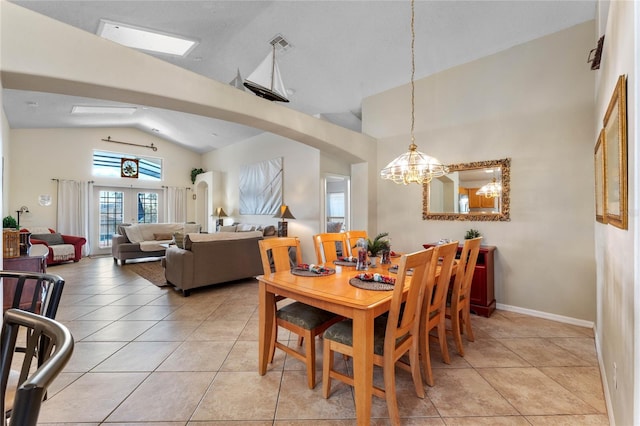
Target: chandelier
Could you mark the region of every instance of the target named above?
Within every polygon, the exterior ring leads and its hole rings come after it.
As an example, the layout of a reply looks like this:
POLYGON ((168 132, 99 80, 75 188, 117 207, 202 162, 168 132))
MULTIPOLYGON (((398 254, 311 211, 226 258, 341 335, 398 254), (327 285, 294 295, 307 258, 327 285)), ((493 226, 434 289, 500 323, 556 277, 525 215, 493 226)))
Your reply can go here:
POLYGON ((414 133, 415 123, 415 85, 414 81, 415 73, 415 31, 414 27, 415 15, 414 4, 416 0, 411 0, 411 128, 410 133, 411 143, 408 151, 395 159, 382 169, 380 173, 381 179, 390 180, 398 184, 402 183, 406 185, 413 182, 421 185, 429 182, 435 177, 443 176, 449 172, 448 167, 442 164, 435 158, 427 155, 417 150, 414 133))
POLYGON ((480 195, 489 198, 495 198, 500 196, 502 192, 502 187, 501 183, 496 181, 496 178, 493 178, 492 182, 489 183, 481 187, 476 193, 476 195, 480 195))

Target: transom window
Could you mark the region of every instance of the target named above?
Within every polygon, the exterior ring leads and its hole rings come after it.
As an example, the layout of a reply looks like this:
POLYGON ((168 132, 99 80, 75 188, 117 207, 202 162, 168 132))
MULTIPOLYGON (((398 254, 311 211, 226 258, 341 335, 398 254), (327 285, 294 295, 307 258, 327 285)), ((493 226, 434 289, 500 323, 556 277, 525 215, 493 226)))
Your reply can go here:
POLYGON ((137 158, 139 162, 139 173, 138 178, 142 180, 160 181, 162 178, 162 159, 158 158, 133 156, 134 155, 128 154, 95 150, 93 154, 93 165, 92 172, 94 176, 110 177, 121 178, 120 172, 121 158, 137 158))

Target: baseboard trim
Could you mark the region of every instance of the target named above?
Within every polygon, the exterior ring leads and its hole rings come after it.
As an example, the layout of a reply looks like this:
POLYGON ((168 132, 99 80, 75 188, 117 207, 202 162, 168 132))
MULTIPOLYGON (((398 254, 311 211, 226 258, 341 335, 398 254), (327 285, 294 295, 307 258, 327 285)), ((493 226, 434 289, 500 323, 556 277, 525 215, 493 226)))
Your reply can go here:
POLYGON ((608 385, 608 381, 604 378, 606 378, 606 373, 604 367, 601 350, 601 345, 598 336, 597 330, 594 326, 594 333, 596 350, 600 373, 603 390, 607 412, 608 418, 610 425, 615 425, 615 420, 613 414, 612 404, 610 391, 608 385))
POLYGON ((498 309, 519 313, 560 322, 578 326, 583 327, 594 329, 594 322, 564 316, 545 312, 508 305, 497 303, 495 308, 498 309))

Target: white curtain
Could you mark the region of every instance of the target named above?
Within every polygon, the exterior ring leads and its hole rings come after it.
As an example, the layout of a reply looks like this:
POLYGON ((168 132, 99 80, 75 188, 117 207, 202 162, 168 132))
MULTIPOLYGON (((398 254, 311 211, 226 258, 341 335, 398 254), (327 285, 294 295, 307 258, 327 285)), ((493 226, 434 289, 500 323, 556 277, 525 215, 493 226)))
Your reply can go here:
POLYGON ((164 192, 166 203, 165 213, 166 221, 170 223, 181 223, 186 221, 186 188, 174 187, 164 187, 164 192))
POLYGON ((83 254, 87 255, 90 247, 89 240, 89 191, 91 183, 69 180, 59 180, 57 195, 58 200, 57 207, 57 220, 56 231, 63 234, 86 237, 87 241, 83 248, 83 254))

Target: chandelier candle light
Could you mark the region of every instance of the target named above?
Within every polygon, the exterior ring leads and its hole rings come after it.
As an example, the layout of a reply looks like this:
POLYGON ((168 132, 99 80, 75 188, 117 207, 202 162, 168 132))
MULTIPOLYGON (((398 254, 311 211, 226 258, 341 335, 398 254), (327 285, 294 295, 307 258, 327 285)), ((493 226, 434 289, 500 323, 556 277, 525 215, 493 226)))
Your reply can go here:
POLYGON ((415 73, 415 31, 414 27, 415 13, 414 0, 411 3, 411 129, 410 133, 411 143, 409 147, 409 151, 398 157, 387 165, 380 173, 382 179, 391 180, 399 185, 401 183, 406 185, 413 182, 421 185, 429 182, 435 177, 443 176, 449 172, 448 167, 442 164, 435 158, 427 155, 417 150, 414 133, 415 123, 415 85, 414 81, 415 73))
POLYGON ((492 182, 489 183, 481 187, 476 193, 476 195, 482 195, 487 198, 493 198, 500 197, 502 190, 501 183, 496 181, 496 178, 493 178, 492 182))

